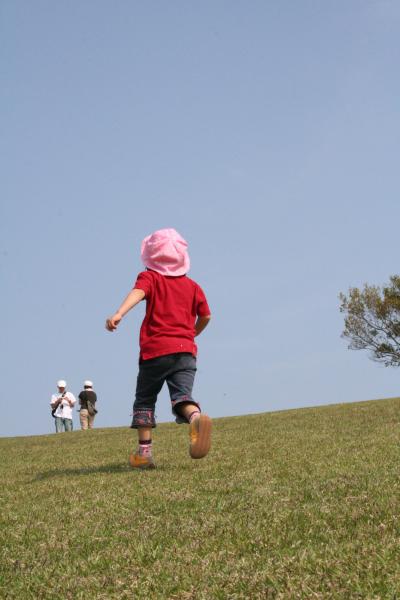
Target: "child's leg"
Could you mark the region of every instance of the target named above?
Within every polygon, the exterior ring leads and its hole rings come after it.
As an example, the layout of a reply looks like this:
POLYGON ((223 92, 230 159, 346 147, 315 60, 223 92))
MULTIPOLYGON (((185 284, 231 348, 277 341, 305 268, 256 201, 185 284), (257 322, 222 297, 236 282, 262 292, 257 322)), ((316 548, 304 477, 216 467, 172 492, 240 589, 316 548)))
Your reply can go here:
POLYGON ((163 356, 149 361, 142 361, 139 365, 139 372, 137 380, 136 394, 133 409, 133 417, 131 427, 138 430, 138 447, 135 453, 130 453, 129 462, 133 468, 146 469, 155 467, 152 457, 152 429, 156 426, 154 412, 157 397, 163 385, 165 378, 165 368, 163 365, 163 356))
POLYGON ((138 453, 143 456, 152 456, 152 428, 138 428, 138 453))
POLYGON ((192 393, 196 371, 196 358, 188 353, 181 353, 175 355, 174 365, 166 379, 170 395, 172 407, 172 411, 176 418, 176 423, 190 423, 192 413, 201 413, 200 405, 192 398, 192 393))
POLYGON ((190 424, 189 433, 190 440, 189 453, 192 458, 202 458, 207 454, 211 446, 211 419, 206 415, 201 414, 200 406, 192 399, 192 392, 196 370, 196 358, 189 354, 183 353, 176 355, 176 362, 174 370, 169 374, 166 380, 168 385, 171 398, 173 412, 177 417, 176 422, 181 423, 186 422, 190 424))
POLYGON ((152 435, 152 428, 150 427, 141 427, 137 429, 138 433, 138 439, 139 443, 143 441, 151 441, 152 435))
POLYGON ((185 419, 189 424, 195 419, 200 417, 201 412, 197 404, 190 402, 184 402, 182 403, 178 403, 177 412, 179 411, 179 415, 185 419))
POLYGON ((152 428, 138 428, 138 445, 137 454, 142 457, 152 458, 152 428))
POLYGON ((154 413, 157 397, 162 387, 165 380, 164 373, 161 362, 162 357, 139 362, 139 370, 136 387, 135 400, 133 407, 133 416, 131 428, 141 430, 151 429, 156 426, 154 413))
POLYGON ((129 462, 132 467, 138 469, 149 469, 156 468, 152 456, 152 427, 138 427, 138 446, 136 452, 131 452, 129 458, 129 462))

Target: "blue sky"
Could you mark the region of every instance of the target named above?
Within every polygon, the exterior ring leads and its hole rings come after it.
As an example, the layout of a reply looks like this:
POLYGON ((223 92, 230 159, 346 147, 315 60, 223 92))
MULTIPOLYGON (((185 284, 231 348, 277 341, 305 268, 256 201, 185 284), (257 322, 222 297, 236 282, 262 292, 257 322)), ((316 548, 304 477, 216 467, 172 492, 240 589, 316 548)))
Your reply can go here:
MULTIPOLYGON (((0 185, 1 351, 1 436, 50 433, 54 427, 48 404, 58 378, 66 378, 69 389, 77 395, 85 378, 93 379, 99 398, 98 427, 129 425, 137 371, 138 334, 144 306, 131 312, 114 335, 104 329, 105 320, 119 305, 142 268, 139 251, 142 238, 161 227, 174 227, 188 240, 192 264, 190 274, 205 290, 214 316, 211 324, 199 339, 198 375, 194 395, 211 416, 237 415, 399 395, 399 373, 369 361, 367 353, 349 351, 343 338, 338 293, 367 282, 382 285, 398 270, 400 83, 398 76, 400 4, 393 1, 256 1, 152 2, 88 0, 81 2, 3 0, 0 9, 1 144, 0 185)), ((158 402, 158 421, 171 420, 167 391, 163 391, 158 402)))

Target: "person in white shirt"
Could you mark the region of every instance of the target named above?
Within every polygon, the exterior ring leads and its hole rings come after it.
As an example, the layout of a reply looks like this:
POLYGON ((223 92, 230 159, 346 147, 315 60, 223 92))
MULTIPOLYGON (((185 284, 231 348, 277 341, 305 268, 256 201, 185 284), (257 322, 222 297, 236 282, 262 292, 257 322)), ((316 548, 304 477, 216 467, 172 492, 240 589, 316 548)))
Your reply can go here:
POLYGON ((76 402, 76 399, 72 393, 65 390, 67 385, 65 380, 59 380, 57 383, 58 393, 52 395, 51 402, 50 402, 52 409, 56 409, 54 414, 55 420, 56 433, 73 430, 72 408, 76 402))

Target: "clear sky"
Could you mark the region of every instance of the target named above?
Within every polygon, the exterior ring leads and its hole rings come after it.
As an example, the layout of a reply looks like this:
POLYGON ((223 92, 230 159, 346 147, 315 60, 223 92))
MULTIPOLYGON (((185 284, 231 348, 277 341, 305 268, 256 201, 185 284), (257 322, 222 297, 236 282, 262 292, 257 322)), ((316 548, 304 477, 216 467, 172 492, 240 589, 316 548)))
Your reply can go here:
MULTIPOLYGON (((195 397, 212 417, 236 415, 395 396, 400 392, 399 372, 370 362, 367 353, 350 351, 341 336, 343 322, 337 294, 366 282, 382 285, 398 270, 400 111, 400 2, 386 0, 177 1, 91 0, 70 2, 3 0, 0 7, 0 103, 1 291, 0 436, 53 433, 49 402, 59 378, 67 379, 69 390, 78 395, 84 379, 93 379, 99 399, 98 427, 129 425, 137 372, 138 336, 144 306, 130 312, 116 333, 105 332, 104 321, 119 305, 142 268, 139 251, 142 238, 158 228, 174 227, 188 240, 192 264, 190 275, 205 289, 213 314, 212 323, 200 338, 195 397)), ((158 421, 171 421, 168 396, 164 389, 158 401, 158 421)))

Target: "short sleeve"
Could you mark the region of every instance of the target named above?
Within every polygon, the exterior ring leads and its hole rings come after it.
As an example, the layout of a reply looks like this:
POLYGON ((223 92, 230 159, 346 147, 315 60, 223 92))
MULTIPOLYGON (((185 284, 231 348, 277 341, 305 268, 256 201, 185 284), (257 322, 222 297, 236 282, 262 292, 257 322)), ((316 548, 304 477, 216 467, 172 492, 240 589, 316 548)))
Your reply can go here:
POLYGON ((203 291, 200 286, 197 285, 196 296, 196 310, 197 316, 202 317, 209 316, 211 313, 206 297, 203 291))
POLYGON ((153 288, 153 279, 150 273, 146 271, 139 273, 139 274, 133 287, 135 289, 140 289, 145 293, 145 297, 150 296, 153 288))

